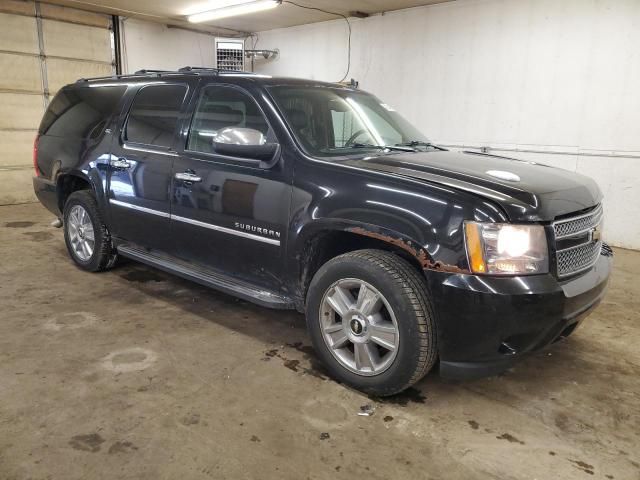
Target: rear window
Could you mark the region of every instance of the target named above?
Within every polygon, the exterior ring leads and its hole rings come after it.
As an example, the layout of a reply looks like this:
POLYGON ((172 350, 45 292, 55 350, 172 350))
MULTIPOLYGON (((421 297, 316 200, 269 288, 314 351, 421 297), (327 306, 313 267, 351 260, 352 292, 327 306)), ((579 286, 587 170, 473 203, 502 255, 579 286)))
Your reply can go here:
POLYGON ((173 144, 177 124, 181 107, 188 88, 184 85, 150 85, 143 88, 137 93, 130 110, 126 125, 124 138, 129 142, 168 148, 173 144))
POLYGON ((102 133, 109 119, 116 110, 127 86, 110 86, 108 87, 96 87, 64 88, 52 100, 44 116, 39 128, 39 134, 44 135, 67 137, 97 137, 102 133))

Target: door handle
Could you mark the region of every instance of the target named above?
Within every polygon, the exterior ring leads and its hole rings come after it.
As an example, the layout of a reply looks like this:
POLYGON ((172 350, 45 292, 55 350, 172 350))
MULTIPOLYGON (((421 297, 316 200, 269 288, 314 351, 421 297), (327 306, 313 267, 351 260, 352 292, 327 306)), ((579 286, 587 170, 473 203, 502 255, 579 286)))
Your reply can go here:
POLYGON ((202 181, 201 177, 193 173, 187 172, 183 172, 185 173, 177 173, 174 175, 175 179, 191 183, 197 183, 202 181))
POLYGON ((117 158, 119 159, 110 159, 109 164, 112 167, 118 169, 127 169, 131 167, 131 165, 126 159, 122 158, 117 158))

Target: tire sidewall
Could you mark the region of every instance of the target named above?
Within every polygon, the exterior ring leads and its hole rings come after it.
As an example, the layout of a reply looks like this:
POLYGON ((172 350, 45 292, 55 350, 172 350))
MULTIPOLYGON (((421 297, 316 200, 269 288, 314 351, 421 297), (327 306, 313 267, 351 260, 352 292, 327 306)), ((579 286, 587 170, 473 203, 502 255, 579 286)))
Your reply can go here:
POLYGON ((82 191, 80 192, 75 192, 69 196, 64 208, 64 233, 65 243, 70 256, 74 262, 83 269, 90 271, 96 271, 100 265, 100 253, 103 240, 103 234, 100 221, 96 214, 96 203, 91 201, 90 193, 82 191), (94 248, 91 257, 85 261, 79 258, 73 250, 70 239, 68 229, 68 219, 71 210, 74 205, 78 205, 84 208, 88 215, 92 224, 95 238, 94 248))
POLYGON ((418 337, 419 324, 414 310, 407 298, 407 294, 398 286, 397 279, 391 278, 389 272, 377 265, 362 258, 353 257, 337 262, 330 261, 321 268, 314 277, 309 287, 306 305, 306 315, 307 325, 315 350, 337 380, 369 393, 383 395, 387 392, 394 393, 409 383, 419 362, 420 344, 418 337), (357 278, 374 286, 386 299, 395 314, 400 338, 398 352, 391 366, 379 375, 371 376, 362 376, 352 372, 340 364, 330 351, 324 340, 320 325, 320 305, 325 292, 334 282, 346 278, 357 278))

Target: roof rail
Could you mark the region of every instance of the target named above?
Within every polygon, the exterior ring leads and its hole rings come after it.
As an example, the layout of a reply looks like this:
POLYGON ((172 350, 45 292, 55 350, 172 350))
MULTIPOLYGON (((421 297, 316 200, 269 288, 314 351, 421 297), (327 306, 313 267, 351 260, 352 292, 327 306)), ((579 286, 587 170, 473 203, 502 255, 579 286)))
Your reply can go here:
POLYGON ((222 74, 231 73, 247 75, 254 75, 254 72, 248 72, 233 70, 219 69, 211 67, 198 67, 186 66, 176 70, 143 69, 142 69, 130 74, 111 75, 99 77, 83 78, 76 80, 76 83, 104 80, 128 78, 144 76, 161 76, 165 74, 191 74, 196 75, 200 72, 209 72, 215 74, 222 74))
POLYGON ((168 70, 152 69, 142 69, 135 72, 134 75, 156 74, 161 73, 167 73, 172 72, 168 70))
POLYGON ((213 71, 217 72, 219 70, 217 68, 211 67, 207 67, 189 66, 185 66, 178 69, 179 72, 189 72, 199 70, 204 70, 213 71))
POLYGON ((241 71, 239 70, 221 69, 213 67, 188 66, 187 66, 178 69, 178 72, 185 73, 193 72, 196 73, 199 71, 210 72, 218 74, 219 73, 228 73, 245 74, 250 75, 254 73, 252 72, 241 71))
POLYGON ((92 81, 105 80, 116 79, 131 78, 135 77, 155 75, 156 76, 160 76, 163 74, 171 74, 180 73, 180 72, 168 70, 159 70, 143 69, 129 74, 124 74, 112 75, 97 77, 81 78, 75 81, 78 83, 92 81))

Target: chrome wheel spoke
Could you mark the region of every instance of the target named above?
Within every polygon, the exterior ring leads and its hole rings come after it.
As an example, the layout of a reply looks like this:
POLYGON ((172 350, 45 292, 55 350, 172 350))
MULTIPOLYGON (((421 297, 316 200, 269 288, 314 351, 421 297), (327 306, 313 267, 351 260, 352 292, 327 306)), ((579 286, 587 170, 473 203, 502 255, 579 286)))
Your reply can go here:
POLYGON ((340 323, 333 323, 329 325, 324 327, 323 329, 325 333, 330 334, 335 332, 340 331, 343 329, 343 325, 340 323))
POLYGON ((390 321, 378 324, 373 324, 369 325, 370 335, 369 337, 371 341, 390 351, 392 351, 396 349, 397 332, 395 326, 390 321))
POLYGON ((368 343, 354 343, 354 351, 355 367, 359 370, 374 372, 376 368, 376 357, 378 356, 372 345, 368 343))
POLYGON ((75 210, 72 209, 72 210, 69 216, 69 225, 73 225, 73 227, 77 230, 79 223, 75 210))
POLYGON ((77 235, 78 234, 77 230, 77 226, 75 223, 71 222, 70 222, 68 226, 68 229, 70 236, 75 238, 77 235))
POLYGON ((331 349, 338 349, 346 347, 349 343, 349 339, 342 329, 338 331, 328 335, 331 344, 329 345, 331 349))
POLYGON ((86 240, 91 242, 94 243, 95 241, 95 237, 94 233, 93 228, 92 226, 88 226, 85 230, 84 234, 86 240))
POLYGON ((348 312, 350 308, 354 305, 355 301, 352 296, 350 292, 346 289, 342 287, 336 286, 332 294, 326 297, 327 302, 328 302, 332 309, 342 317, 348 312))
POLYGON ((342 348, 348 345, 349 341, 347 336, 341 323, 333 323, 323 327, 324 334, 328 341, 329 347, 333 349, 337 349, 342 348))
POLYGON ((368 287, 364 283, 360 285, 356 306, 357 310, 363 315, 367 317, 380 310, 382 304, 381 299, 377 292, 368 287))
POLYGON ((85 241, 83 241, 80 243, 82 252, 85 257, 86 258, 90 256, 90 254, 89 250, 85 241))

